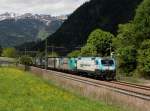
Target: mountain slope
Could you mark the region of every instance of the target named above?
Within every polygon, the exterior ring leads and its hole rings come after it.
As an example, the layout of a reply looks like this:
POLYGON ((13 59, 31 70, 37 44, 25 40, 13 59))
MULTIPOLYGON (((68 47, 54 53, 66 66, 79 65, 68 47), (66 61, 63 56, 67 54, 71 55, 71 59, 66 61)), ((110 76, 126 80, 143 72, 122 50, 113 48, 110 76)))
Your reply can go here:
MULTIPOLYGON (((54 45, 59 46, 59 45, 67 47, 68 50, 73 50, 75 46, 82 46, 86 41, 90 32, 97 28, 100 28, 106 31, 108 31, 114 34, 118 33, 117 32, 118 24, 126 23, 127 22, 132 19, 135 13, 135 10, 137 6, 142 0, 91 0, 91 1, 84 4, 76 10, 73 14, 69 16, 68 20, 66 20, 63 24, 59 29, 59 30, 52 35, 48 38, 48 43, 51 44, 53 43, 54 45)), ((42 42, 37 44, 36 47, 37 48, 42 47, 40 48, 44 48, 44 41, 42 42)))
POLYGON ((53 17, 44 15, 38 15, 26 14, 19 16, 15 16, 15 14, 4 13, 6 14, 0 14, 0 44, 4 47, 9 47, 18 45, 22 44, 26 42, 36 41, 40 39, 42 39, 52 34, 62 25, 63 21, 53 17))

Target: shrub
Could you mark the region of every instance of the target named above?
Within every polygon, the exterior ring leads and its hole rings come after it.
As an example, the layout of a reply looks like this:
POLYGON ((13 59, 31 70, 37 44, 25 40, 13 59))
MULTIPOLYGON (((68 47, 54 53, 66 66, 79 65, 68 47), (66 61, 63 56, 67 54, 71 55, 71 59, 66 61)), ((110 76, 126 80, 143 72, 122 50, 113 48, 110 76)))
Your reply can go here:
POLYGON ((74 51, 68 54, 68 57, 79 57, 81 54, 80 50, 75 50, 77 51, 74 51))
POLYGON ((2 56, 11 58, 15 58, 17 56, 17 52, 15 48, 4 48, 2 52, 2 56))
POLYGON ((26 55, 27 56, 24 56, 20 57, 19 62, 24 65, 32 65, 32 58, 31 57, 26 55))

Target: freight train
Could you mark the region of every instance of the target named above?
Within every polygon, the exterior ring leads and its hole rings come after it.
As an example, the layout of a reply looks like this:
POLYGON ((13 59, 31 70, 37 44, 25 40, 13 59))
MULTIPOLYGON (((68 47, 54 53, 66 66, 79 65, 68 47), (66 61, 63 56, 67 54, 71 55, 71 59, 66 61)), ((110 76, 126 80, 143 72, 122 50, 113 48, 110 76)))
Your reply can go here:
POLYGON ((33 63, 34 63, 35 66, 45 67, 43 66, 47 65, 46 67, 49 69, 57 70, 62 71, 76 72, 76 74, 84 74, 90 75, 97 78, 101 79, 110 80, 115 80, 116 76, 116 64, 114 59, 112 58, 93 57, 83 57, 73 58, 61 57, 57 57, 55 58, 51 57, 46 60, 43 58, 35 58, 33 63))

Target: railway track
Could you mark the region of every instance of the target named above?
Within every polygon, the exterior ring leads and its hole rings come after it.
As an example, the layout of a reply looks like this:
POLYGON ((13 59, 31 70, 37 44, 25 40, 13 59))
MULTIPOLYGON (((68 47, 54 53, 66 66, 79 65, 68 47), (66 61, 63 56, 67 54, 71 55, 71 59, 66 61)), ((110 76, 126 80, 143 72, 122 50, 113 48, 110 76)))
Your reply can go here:
POLYGON ((139 85, 127 83, 125 82, 113 81, 107 82, 109 81, 104 81, 94 80, 92 79, 79 76, 73 75, 66 73, 65 73, 53 71, 54 72, 55 72, 55 75, 62 78, 69 79, 74 81, 83 83, 91 85, 98 87, 104 87, 111 90, 124 94, 131 96, 132 96, 142 99, 149 101, 150 101, 150 87, 139 85))
POLYGON ((145 90, 150 90, 150 86, 139 85, 137 84, 131 83, 120 81, 111 81, 111 83, 113 83, 123 85, 137 88, 145 90))
POLYGON ((98 87, 104 87, 111 90, 124 94, 131 96, 132 96, 145 100, 150 101, 150 87, 148 86, 139 85, 125 82, 117 81, 102 81, 89 78, 73 74, 72 72, 72 74, 69 72, 65 72, 57 71, 53 69, 46 70, 49 72, 54 72, 54 74, 58 77, 59 77, 72 80, 78 82, 87 84, 92 85, 98 87))

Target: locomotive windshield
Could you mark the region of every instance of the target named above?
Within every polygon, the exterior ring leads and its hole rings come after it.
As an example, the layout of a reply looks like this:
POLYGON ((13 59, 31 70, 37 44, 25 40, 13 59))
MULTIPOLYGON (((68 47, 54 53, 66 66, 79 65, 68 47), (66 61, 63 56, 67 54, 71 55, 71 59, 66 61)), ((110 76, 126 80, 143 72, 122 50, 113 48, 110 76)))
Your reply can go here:
POLYGON ((106 66, 110 66, 114 65, 114 61, 112 60, 101 60, 102 65, 106 66))

